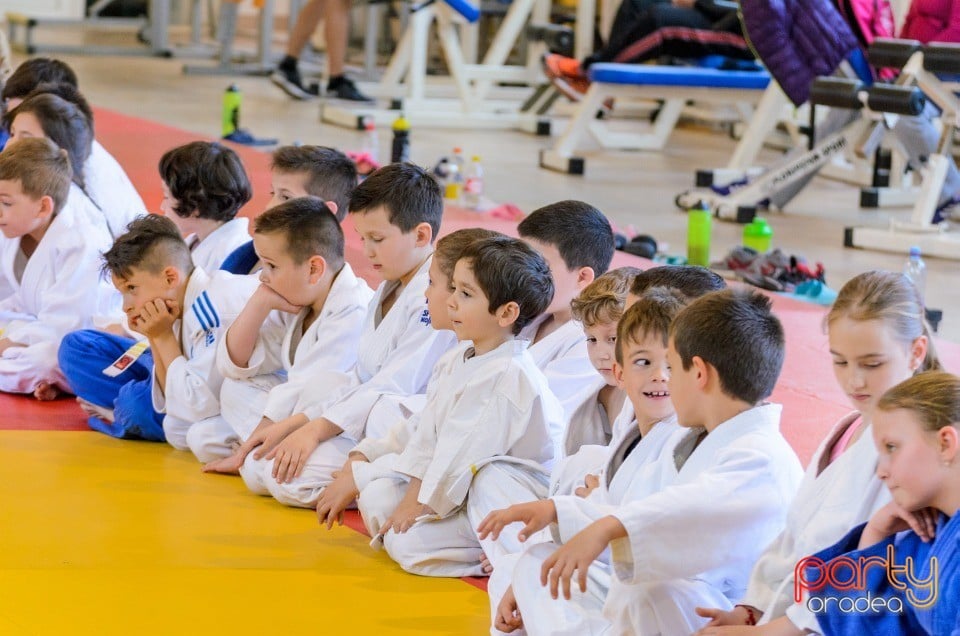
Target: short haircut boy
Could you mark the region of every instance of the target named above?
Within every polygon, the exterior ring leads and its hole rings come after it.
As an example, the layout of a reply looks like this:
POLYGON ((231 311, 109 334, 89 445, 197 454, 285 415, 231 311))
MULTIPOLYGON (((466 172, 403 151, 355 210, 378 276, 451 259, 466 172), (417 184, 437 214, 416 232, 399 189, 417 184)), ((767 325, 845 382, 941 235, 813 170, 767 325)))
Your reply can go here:
POLYGON ((54 204, 54 215, 60 212, 68 197, 72 176, 72 169, 67 152, 59 148, 51 141, 45 138, 28 138, 7 146, 0 155, 0 181, 19 181, 21 190, 36 201, 45 196, 50 196, 54 204))
POLYGON ((586 327, 590 327, 605 323, 617 323, 623 315, 626 297, 633 279, 641 270, 634 267, 622 267, 610 271, 597 278, 580 292, 578 297, 571 302, 572 317, 586 327))
POLYGON ((436 244, 433 257, 439 269, 447 278, 452 279, 456 263, 460 258, 466 248, 473 243, 479 240, 503 236, 500 232, 483 228, 468 228, 455 231, 439 239, 436 244))
POLYGON ((771 299, 759 293, 741 289, 730 289, 708 294, 694 301, 676 317, 670 331, 675 349, 685 370, 690 369, 694 355, 716 368, 721 390, 728 396, 754 405, 771 394, 782 368, 785 343, 783 327, 771 311, 771 299))
POLYGON ((335 203, 337 207, 336 217, 339 222, 346 217, 350 196, 357 184, 358 176, 355 163, 340 151, 329 147, 312 145, 284 146, 277 149, 272 156, 271 169, 284 174, 294 173, 307 175, 306 190, 308 194, 335 203))
POLYGON ((519 315, 512 327, 514 336, 546 310, 553 298, 554 286, 549 266, 542 256, 522 241, 506 236, 500 236, 473 242, 464 249, 460 259, 468 261, 479 286, 489 301, 488 310, 493 314, 500 306, 515 301, 519 306, 519 315))
POLYGON ((520 237, 533 239, 557 248, 568 270, 574 270, 589 266, 597 277, 606 272, 612 260, 615 247, 613 230, 605 216, 595 206, 579 201, 565 200, 542 207, 534 211, 517 226, 520 237))
POLYGON ((35 86, 37 87, 24 97, 25 101, 37 95, 46 94, 51 94, 75 105, 83 114, 87 119, 92 132, 93 130, 93 112, 87 100, 79 91, 76 86, 66 83, 57 83, 45 82, 35 86))
POLYGON ((419 223, 427 223, 431 226, 433 239, 437 236, 442 218, 443 202, 440 186, 434 178, 422 168, 409 163, 393 163, 378 169, 357 186, 350 197, 349 209, 350 213, 362 214, 379 207, 385 207, 388 213, 389 222, 405 233, 412 231, 419 223))
POLYGON ((188 275, 194 271, 189 249, 173 221, 161 215, 149 214, 130 223, 127 227, 127 231, 116 239, 113 245, 103 256, 103 271, 119 278, 129 278, 136 269, 147 271, 151 274, 158 274, 167 266, 174 265, 188 275))
POLYGON ((624 349, 630 344, 636 344, 648 338, 661 338, 664 347, 667 346, 671 323, 690 300, 672 288, 656 287, 645 292, 638 301, 625 311, 617 326, 617 338, 615 346, 615 360, 622 366, 624 362, 624 349))
POLYGON ((9 130, 16 117, 24 113, 32 113, 39 122, 44 132, 45 136, 67 152, 73 168, 73 179, 82 189, 85 185, 82 169, 90 154, 94 138, 90 121, 78 106, 54 94, 41 93, 29 97, 3 117, 4 126, 9 130))
POLYGON ((78 80, 76 74, 69 65, 59 60, 48 58, 33 58, 25 61, 17 67, 13 73, 7 80, 0 95, 3 100, 23 98, 41 83, 63 83, 78 87, 78 80))
POLYGON ((727 284, 720 275, 705 267, 684 265, 666 265, 655 267, 645 270, 635 277, 631 286, 630 294, 634 296, 642 296, 646 290, 655 287, 665 287, 677 290, 691 300, 698 298, 704 294, 725 289, 727 284))
POLYGON ((264 212, 254 220, 254 232, 260 234, 283 234, 286 242, 286 250, 295 263, 302 264, 316 254, 323 257, 331 271, 339 272, 344 262, 344 236, 341 226, 331 213, 324 201, 316 197, 301 197, 287 201, 264 212))
POLYGON ((232 150, 218 143, 197 141, 170 150, 163 155, 159 163, 159 173, 177 203, 174 211, 179 216, 187 218, 197 211, 199 218, 225 222, 233 219, 242 206, 250 200, 252 193, 249 181, 239 156, 232 150))

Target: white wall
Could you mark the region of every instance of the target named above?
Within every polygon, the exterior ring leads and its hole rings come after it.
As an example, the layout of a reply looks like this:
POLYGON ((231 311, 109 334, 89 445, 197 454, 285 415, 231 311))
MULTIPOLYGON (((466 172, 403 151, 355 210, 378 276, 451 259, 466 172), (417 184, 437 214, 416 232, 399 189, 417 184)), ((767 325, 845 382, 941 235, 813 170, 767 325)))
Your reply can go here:
POLYGON ((9 12, 21 13, 33 17, 64 18, 82 18, 84 14, 85 0, 1 0, 0 5, 0 12, 4 13, 9 12))

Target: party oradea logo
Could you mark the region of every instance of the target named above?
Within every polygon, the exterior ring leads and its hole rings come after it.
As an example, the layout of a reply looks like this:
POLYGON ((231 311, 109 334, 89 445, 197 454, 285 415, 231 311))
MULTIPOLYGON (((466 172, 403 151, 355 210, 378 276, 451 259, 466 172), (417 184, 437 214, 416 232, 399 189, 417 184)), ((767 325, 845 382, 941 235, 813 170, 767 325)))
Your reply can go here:
POLYGON ((806 557, 798 562, 795 568, 794 600, 798 603, 804 603, 811 612, 818 614, 839 612, 845 614, 902 614, 905 601, 918 610, 928 609, 936 603, 938 595, 938 562, 936 557, 931 557, 925 574, 912 556, 908 556, 898 563, 894 545, 887 545, 886 556, 837 557, 826 562, 815 556, 806 557), (872 573, 872 585, 867 579, 872 573), (886 578, 878 582, 878 575, 886 578), (876 569, 882 571, 882 575, 875 573, 876 569))

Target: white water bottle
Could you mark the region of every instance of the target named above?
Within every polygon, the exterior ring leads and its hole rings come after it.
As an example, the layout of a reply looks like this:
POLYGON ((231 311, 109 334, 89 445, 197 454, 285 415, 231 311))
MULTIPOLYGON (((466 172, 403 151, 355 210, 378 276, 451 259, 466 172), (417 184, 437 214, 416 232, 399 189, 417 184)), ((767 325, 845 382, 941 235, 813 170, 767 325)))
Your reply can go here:
POLYGON ((483 169, 480 161, 480 157, 475 155, 465 169, 463 191, 463 203, 466 208, 472 210, 479 210, 484 189, 483 173, 483 169))
POLYGON ((904 268, 904 274, 914 285, 918 291, 922 302, 924 302, 925 291, 926 269, 924 261, 921 258, 920 248, 916 246, 910 248, 909 256, 904 268))

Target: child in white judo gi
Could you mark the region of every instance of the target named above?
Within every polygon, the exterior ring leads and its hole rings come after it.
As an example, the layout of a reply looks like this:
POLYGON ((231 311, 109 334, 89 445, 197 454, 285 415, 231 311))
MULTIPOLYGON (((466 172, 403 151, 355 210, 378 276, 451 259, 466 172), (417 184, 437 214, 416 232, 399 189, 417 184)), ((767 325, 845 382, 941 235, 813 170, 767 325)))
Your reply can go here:
MULTIPOLYGON (((257 288, 257 280, 220 271, 209 274, 192 263, 189 249, 172 221, 166 217, 148 215, 130 224, 128 232, 117 239, 103 257, 104 267, 123 296, 123 308, 131 328, 147 338, 153 356, 152 383, 152 400, 155 411, 165 414, 162 425, 166 440, 174 447, 183 450, 199 446, 190 436, 206 430, 208 425, 193 432, 193 425, 207 418, 218 418, 222 427, 227 428, 220 415, 220 390, 223 378, 216 365, 216 350, 219 341, 257 288)), ((122 370, 136 361, 120 358, 113 364, 122 370)))
POLYGON ((86 117, 77 106, 55 95, 49 94, 37 94, 29 98, 4 116, 3 120, 11 135, 10 145, 21 139, 34 138, 47 138, 67 152, 73 173, 71 188, 64 207, 72 208, 75 215, 85 216, 89 224, 102 226, 110 232, 112 227, 124 227, 124 218, 105 212, 96 206, 85 189, 84 162, 89 153, 92 139, 92 130, 86 117))
MULTIPOLYGON (((254 222, 254 242, 262 266, 259 286, 218 346, 217 363, 225 378, 221 393, 224 418, 232 429, 225 438, 220 430, 210 429, 204 449, 192 448, 195 454, 223 458, 204 467, 204 471, 237 473, 248 452, 272 436, 279 437, 309 421, 304 412, 313 403, 329 403, 352 384, 350 375, 356 363, 359 338, 373 292, 344 260, 344 235, 339 223, 323 201, 314 197, 302 197, 283 202, 258 216, 254 222), (233 444, 240 441, 248 442, 234 452, 233 444), (271 324, 266 321, 271 315, 277 320, 271 324)), ((248 479, 248 485, 256 492, 267 494, 266 485, 248 479)))
MULTIPOLYGON (((516 603, 510 586, 516 562, 520 557, 520 543, 535 544, 556 538, 558 543, 567 541, 592 522, 612 512, 616 507, 641 498, 657 490, 660 482, 657 473, 659 459, 664 452, 670 453, 682 429, 677 424, 667 386, 670 374, 666 359, 670 322, 687 303, 678 292, 660 287, 646 291, 624 314, 617 328, 613 374, 631 402, 633 415, 627 430, 605 450, 601 468, 594 484, 589 482, 575 493, 559 493, 548 499, 515 505, 490 514, 476 529, 482 541, 514 540, 517 552, 507 558, 502 558, 493 572, 488 586, 494 627, 493 633, 508 629, 514 622, 516 603), (507 526, 514 521, 535 520, 522 529, 507 526), (550 534, 541 531, 549 524, 550 534)), ((610 586, 611 571, 609 556, 606 552, 590 566, 590 579, 596 594, 603 597, 610 586)))
MULTIPOLYGON (((572 318, 583 326, 589 359, 597 372, 590 392, 583 392, 584 400, 572 413, 564 433, 563 444, 564 457, 554 467, 551 477, 550 493, 571 494, 576 486, 583 485, 585 475, 596 471, 606 454, 606 447, 614 436, 614 423, 624 409, 627 400, 614 375, 615 351, 617 336, 617 324, 623 314, 626 296, 633 278, 641 272, 638 268, 624 267, 603 274, 585 288, 571 303, 572 318)), ((592 475, 589 481, 593 484, 596 476, 592 475)))
MULTIPOLYGON (((147 212, 144 202, 121 165, 94 137, 83 167, 85 191, 104 214, 110 215, 112 221, 109 225, 114 238, 124 231, 128 223, 147 212)), ((18 66, 3 88, 2 95, 9 111, 15 108, 30 95, 39 92, 54 94, 76 105, 87 118, 91 131, 95 130, 93 113, 85 99, 79 91, 77 76, 69 66, 60 60, 39 57, 26 60, 18 66)))
POLYGON ((240 209, 252 196, 251 186, 239 156, 231 149, 216 142, 196 141, 169 150, 162 156, 158 166, 162 183, 163 197, 159 209, 176 224, 190 248, 192 259, 196 266, 211 273, 221 268, 225 259, 237 248, 249 242, 248 219, 236 216, 240 209))
POLYGON ((767 543, 783 530, 787 508, 803 474, 795 454, 779 431, 780 406, 761 402, 773 390, 784 357, 784 334, 780 323, 770 312, 770 300, 755 292, 729 290, 708 294, 683 309, 671 325, 667 361, 671 369, 668 387, 680 424, 690 429, 659 463, 661 487, 653 493, 622 506, 586 527, 558 548, 546 543, 531 547, 518 562, 512 580, 518 612, 502 630, 524 628, 531 633, 631 633, 643 635, 692 633, 705 622, 694 610, 706 603, 729 610, 747 584, 750 569, 767 543), (590 565, 610 546, 614 575, 605 598, 588 583, 590 565), (577 625, 577 631, 565 631, 568 625, 577 625))
POLYGON ((343 221, 347 214, 350 196, 357 185, 358 178, 354 162, 341 152, 332 148, 313 145, 283 146, 273 152, 270 169, 271 175, 271 199, 269 207, 273 207, 291 199, 306 196, 315 196, 324 200, 328 208, 335 216, 338 221, 343 221))
POLYGON ((39 399, 51 399, 69 387, 58 365, 57 354, 61 340, 69 331, 90 326, 93 313, 119 312, 119 297, 100 276, 100 253, 109 246, 110 238, 103 226, 94 225, 65 204, 71 184, 71 169, 67 154, 46 138, 20 140, 11 144, 0 155, 0 228, 5 238, 0 243, 0 270, 12 294, 0 302, 0 391, 15 393, 32 393, 39 399))
POLYGON ((344 454, 365 436, 384 437, 392 426, 404 418, 403 405, 413 396, 424 392, 436 360, 455 343, 454 333, 432 329, 424 295, 428 284, 433 242, 442 216, 442 199, 439 186, 424 170, 411 164, 391 164, 375 172, 356 188, 350 198, 350 215, 363 243, 365 253, 384 280, 371 301, 363 327, 351 388, 331 403, 318 403, 304 410, 308 421, 265 449, 259 460, 249 454, 244 467, 244 477, 262 484, 271 479, 270 493, 283 504, 314 508, 320 492, 332 480, 332 472, 343 464, 344 454))
POLYGON ((794 602, 795 568, 802 558, 827 548, 889 501, 889 493, 876 473, 878 454, 872 438, 872 423, 881 395, 915 374, 941 368, 925 321, 923 304, 915 287, 900 273, 873 271, 858 275, 844 285, 825 320, 836 380, 855 409, 836 424, 815 453, 788 513, 786 529, 766 549, 753 569, 747 593, 731 611, 704 607, 699 614, 711 619, 703 634, 722 634, 737 629, 759 634, 771 629, 784 634, 801 634, 806 630, 818 630, 817 619, 804 603, 794 602))
MULTIPOLYGON (((341 222, 346 216, 349 198, 357 184, 357 173, 355 163, 338 150, 322 146, 305 145, 301 146, 283 146, 274 151, 270 165, 271 185, 271 198, 266 209, 270 209, 286 201, 296 198, 309 196, 318 197, 325 202, 328 210, 341 222)), ((235 273, 253 273, 261 269, 252 240, 233 250, 223 263, 222 268, 235 273)))
MULTIPOLYGON (((380 438, 366 437, 350 451, 342 467, 332 473, 332 480, 321 492, 316 507, 319 522, 329 529, 336 523, 342 524, 344 511, 354 502, 361 489, 374 479, 390 475, 397 457, 403 450, 419 423, 423 406, 409 405, 403 409, 408 416, 390 429, 386 436, 380 438)), ((466 248, 475 241, 503 235, 498 232, 481 228, 469 228, 455 231, 439 239, 429 267, 429 281, 425 295, 433 329, 454 331, 447 306, 447 301, 453 290, 452 282, 454 267, 466 248)), ((438 378, 439 364, 435 366, 426 390, 427 395, 434 393, 438 378)))
POLYGON ((438 380, 421 415, 419 425, 395 463, 393 475, 374 480, 360 492, 358 507, 369 532, 406 571, 431 576, 460 576, 481 573, 481 551, 464 505, 473 495, 472 476, 486 463, 498 457, 540 466, 553 460, 554 445, 549 432, 563 411, 527 350, 527 342, 515 336, 546 308, 553 295, 553 285, 546 260, 523 242, 505 236, 477 241, 466 248, 454 271, 454 293, 447 299, 450 318, 461 344, 438 362, 438 380))
MULTIPOLYGON (((589 359, 581 325, 572 318, 570 302, 593 280, 607 271, 614 252, 613 232, 607 218, 595 207, 581 201, 560 201, 535 210, 517 226, 520 237, 543 256, 549 264, 555 285, 554 299, 541 316, 525 328, 520 337, 531 341, 530 352, 539 367, 546 374, 553 392, 562 401, 567 420, 591 392, 596 372, 589 359)), ((554 432, 558 450, 562 448, 563 428, 554 432)))

